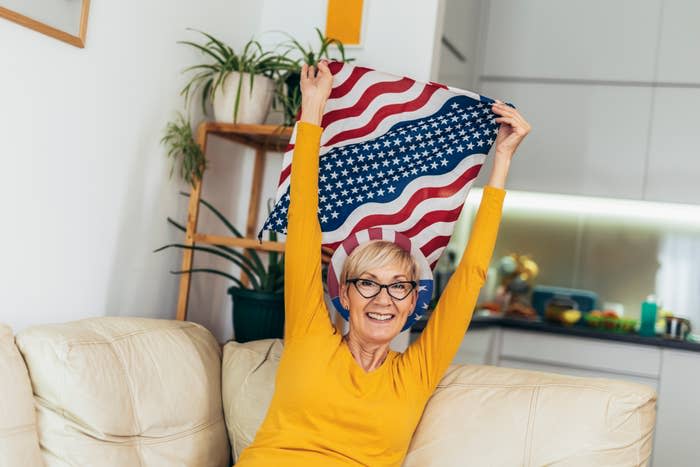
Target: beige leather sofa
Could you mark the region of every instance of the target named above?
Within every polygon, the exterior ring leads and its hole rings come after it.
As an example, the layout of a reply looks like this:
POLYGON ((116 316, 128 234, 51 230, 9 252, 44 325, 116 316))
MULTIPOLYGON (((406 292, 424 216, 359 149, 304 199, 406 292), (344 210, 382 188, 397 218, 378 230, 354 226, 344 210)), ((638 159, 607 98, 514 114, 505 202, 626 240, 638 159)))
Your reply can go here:
MULTIPOLYGON (((214 337, 203 327, 187 322, 133 318, 97 318, 70 323, 33 327, 13 337, 9 328, 0 324, 0 467, 65 466, 192 466, 225 466, 251 441, 263 417, 273 391, 275 372, 283 346, 279 340, 226 344, 222 352, 214 337)), ((576 378, 527 371, 483 366, 455 366, 448 371, 429 403, 413 439, 404 466, 645 466, 650 456, 655 415, 655 392, 646 386, 609 380, 576 378)))

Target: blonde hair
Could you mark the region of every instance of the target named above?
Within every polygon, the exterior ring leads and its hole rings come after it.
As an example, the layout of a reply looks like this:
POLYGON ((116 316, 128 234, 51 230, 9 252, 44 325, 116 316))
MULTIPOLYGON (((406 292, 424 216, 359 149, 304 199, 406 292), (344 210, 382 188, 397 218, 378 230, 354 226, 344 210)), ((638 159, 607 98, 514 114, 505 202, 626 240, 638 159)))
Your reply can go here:
POLYGON ((384 240, 372 240, 357 247, 353 250, 344 263, 340 277, 340 283, 345 284, 348 278, 356 278, 363 273, 371 269, 381 268, 393 264, 397 264, 399 268, 406 272, 408 281, 417 281, 418 277, 418 267, 416 262, 411 253, 392 242, 384 240))

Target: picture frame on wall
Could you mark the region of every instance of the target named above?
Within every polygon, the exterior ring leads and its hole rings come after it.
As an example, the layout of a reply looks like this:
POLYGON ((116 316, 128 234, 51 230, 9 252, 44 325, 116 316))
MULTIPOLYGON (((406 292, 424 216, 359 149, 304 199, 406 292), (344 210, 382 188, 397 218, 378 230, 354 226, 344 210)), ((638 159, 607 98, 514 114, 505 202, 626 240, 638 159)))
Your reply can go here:
POLYGON ((80 48, 84 48, 86 38, 90 0, 0 0, 0 17, 4 18, 41 33, 80 48))
POLYGON ((325 35, 330 38, 340 40, 346 49, 353 49, 362 48, 365 38, 366 25, 365 25, 367 16, 366 11, 369 0, 327 0, 326 21, 325 35))

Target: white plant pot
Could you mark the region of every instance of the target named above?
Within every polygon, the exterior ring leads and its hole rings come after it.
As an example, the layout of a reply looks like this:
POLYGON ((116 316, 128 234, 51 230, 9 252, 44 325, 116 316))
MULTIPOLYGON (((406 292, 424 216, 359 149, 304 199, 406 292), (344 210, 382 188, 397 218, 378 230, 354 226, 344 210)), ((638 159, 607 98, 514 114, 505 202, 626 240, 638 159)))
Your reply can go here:
POLYGON ((241 88, 236 121, 234 123, 234 112, 238 87, 242 75, 238 72, 231 72, 224 80, 221 86, 217 87, 214 93, 213 107, 215 119, 220 122, 231 123, 262 124, 266 119, 270 109, 274 92, 274 80, 261 75, 255 75, 251 93, 249 73, 243 74, 244 79, 241 88))

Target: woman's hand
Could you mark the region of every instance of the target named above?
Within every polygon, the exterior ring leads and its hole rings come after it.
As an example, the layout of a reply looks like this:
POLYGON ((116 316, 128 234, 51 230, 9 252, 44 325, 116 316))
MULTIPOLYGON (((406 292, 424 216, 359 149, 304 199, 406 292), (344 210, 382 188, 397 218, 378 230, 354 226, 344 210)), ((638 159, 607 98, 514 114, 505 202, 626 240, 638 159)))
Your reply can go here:
POLYGON ((500 125, 495 144, 495 151, 493 169, 489 180, 488 185, 503 189, 505 187, 505 183, 512 158, 518 146, 531 130, 531 126, 520 114, 517 110, 497 100, 492 106, 493 112, 500 116, 495 119, 500 125))
POLYGON ((300 120, 320 126, 326 102, 330 95, 332 87, 333 77, 326 61, 322 61, 318 63, 317 71, 314 66, 302 65, 300 85, 302 96, 302 112, 300 120))
POLYGON ((531 131, 531 127, 525 119, 520 114, 517 110, 497 100, 492 106, 492 111, 500 116, 495 119, 500 125, 495 144, 495 153, 497 157, 502 157, 506 156, 510 159, 514 154, 518 146, 527 134, 531 131))

